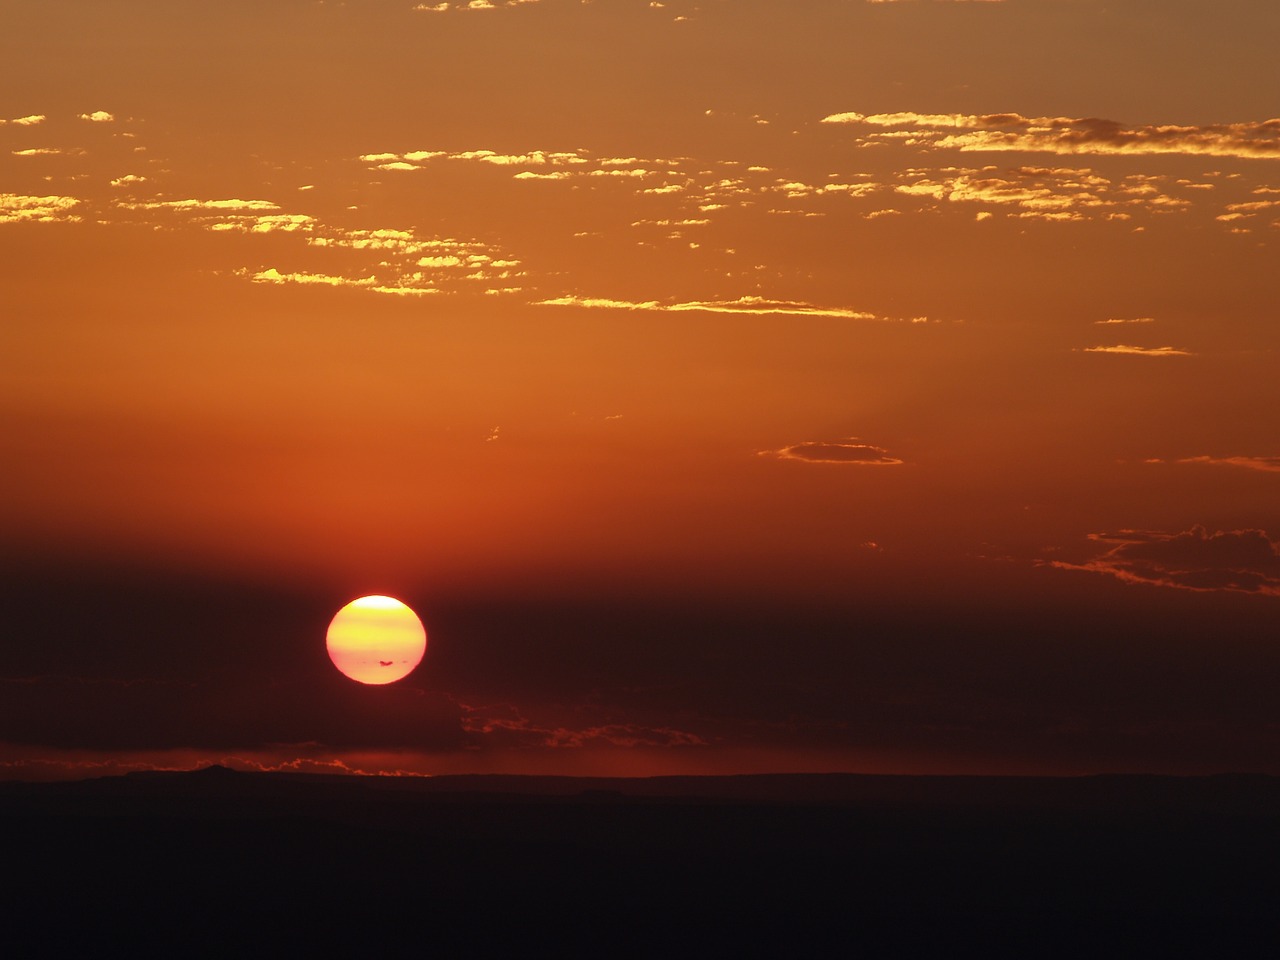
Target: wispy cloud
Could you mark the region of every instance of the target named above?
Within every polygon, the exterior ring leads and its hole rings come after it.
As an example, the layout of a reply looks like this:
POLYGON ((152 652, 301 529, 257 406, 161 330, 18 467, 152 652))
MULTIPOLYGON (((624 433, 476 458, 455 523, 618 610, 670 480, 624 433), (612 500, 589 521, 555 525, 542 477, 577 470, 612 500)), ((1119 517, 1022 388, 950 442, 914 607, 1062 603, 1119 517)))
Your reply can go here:
POLYGON ((283 273, 273 267, 256 272, 240 271, 241 275, 248 275, 251 280, 261 283, 315 285, 338 287, 346 286, 361 287, 372 287, 377 285, 376 277, 350 278, 322 273, 296 272, 283 273))
POLYGON ((1174 462, 1181 464, 1199 464, 1232 466, 1256 471, 1280 473, 1280 456, 1234 456, 1224 457, 1199 456, 1180 459, 1174 462))
POLYGON ((0 224, 20 222, 78 222, 81 218, 71 211, 82 203, 79 199, 61 196, 33 196, 14 194, 0 194, 0 224))
MULTIPOLYGON (((399 176, 431 171, 443 164, 465 163, 499 172, 521 183, 551 187, 564 182, 580 190, 609 191, 643 207, 657 208, 662 214, 630 218, 632 226, 716 221, 746 211, 810 218, 849 215, 872 219, 903 212, 939 212, 948 204, 973 205, 977 221, 999 216, 1061 224, 1100 220, 1124 224, 1140 214, 1164 215, 1202 209, 1215 184, 1137 172, 1110 177, 1087 167, 1022 164, 1011 168, 922 165, 924 153, 933 153, 945 133, 968 130, 970 124, 1025 121, 1016 114, 968 115, 896 113, 831 115, 826 122, 860 123, 859 146, 890 146, 917 154, 895 171, 878 176, 865 172, 830 173, 825 179, 748 161, 722 160, 711 162, 683 157, 596 156, 585 150, 532 149, 510 152, 481 149, 364 153, 359 158, 373 173, 399 176)), ((1271 200, 1242 194, 1222 198, 1229 204, 1225 216, 1233 220, 1262 214, 1271 200)), ((675 242, 683 238, 673 230, 664 239, 675 242)))
POLYGON ((280 209, 278 205, 272 202, 263 200, 221 199, 202 200, 194 199, 182 199, 170 201, 153 201, 131 202, 120 201, 117 205, 125 209, 138 210, 159 210, 163 209, 180 210, 202 210, 235 211, 251 210, 272 211, 280 209))
POLYGON ((891 455, 883 448, 862 442, 857 438, 847 438, 842 440, 824 441, 804 441, 774 450, 759 451, 757 455, 785 460, 795 460, 808 463, 871 466, 890 466, 901 465, 905 461, 891 455))
MULTIPOLYGON (((525 153, 513 154, 500 153, 489 149, 475 149, 463 151, 421 150, 398 153, 387 152, 362 154, 358 159, 376 169, 385 170, 424 170, 430 161, 441 159, 457 161, 472 161, 501 167, 530 166, 535 167, 577 165, 584 165, 590 162, 578 152, 532 150, 525 153)), ((606 159, 597 162, 607 166, 618 162, 606 159)))
POLYGON ((1192 352, 1168 346, 1152 347, 1146 347, 1124 344, 1089 347, 1083 349, 1083 352, 1094 353, 1101 353, 1156 357, 1190 356, 1192 352))
POLYGON ((666 747, 670 748, 704 746, 708 742, 698 734, 668 726, 650 726, 629 722, 606 722, 592 725, 570 726, 553 722, 533 720, 525 716, 523 711, 511 704, 481 705, 474 706, 460 703, 463 730, 484 742, 486 746, 577 748, 596 746, 644 747, 666 747))
POLYGON ((1082 154, 1125 155, 1172 154, 1271 159, 1280 158, 1280 118, 1257 121, 1202 125, 1125 125, 1116 121, 1096 118, 1027 117, 1014 113, 976 115, 960 114, 923 114, 912 112, 869 114, 849 112, 824 116, 822 123, 849 124, 878 128, 906 128, 913 131, 913 142, 939 149, 952 149, 964 152, 1003 151, 1045 152, 1064 155, 1082 154))
POLYGON ((674 312, 705 312, 750 315, 776 314, 781 315, 826 317, 865 320, 883 319, 871 313, 844 308, 819 306, 798 301, 776 300, 755 296, 744 296, 734 300, 687 301, 681 302, 635 301, 567 295, 538 301, 535 305, 674 312))
POLYGON ((1093 321, 1097 325, 1115 325, 1138 324, 1147 324, 1155 322, 1153 317, 1137 317, 1135 318, 1111 318, 1093 321))
POLYGON ((538 3, 540 0, 454 0, 454 2, 427 2, 419 3, 412 7, 412 11, 426 13, 445 13, 455 11, 467 12, 488 11, 504 8, 513 8, 538 3))
POLYGON ((1280 596, 1280 552, 1264 531, 1257 529, 1209 532, 1204 526, 1197 525, 1184 532, 1172 533, 1153 531, 1123 530, 1114 534, 1094 534, 1089 539, 1107 548, 1104 553, 1083 563, 1051 562, 1051 566, 1103 574, 1128 583, 1147 584, 1196 591, 1228 591, 1280 596))
MULTIPOLYGON (((522 275, 519 260, 483 242, 421 235, 412 230, 393 228, 366 229, 334 226, 310 214, 290 212, 274 201, 259 199, 207 199, 187 198, 171 200, 114 200, 113 210, 136 216, 142 222, 169 229, 197 228, 220 233, 234 232, 251 235, 276 234, 294 235, 304 246, 293 252, 300 265, 285 269, 277 263, 236 268, 232 274, 257 283, 359 288, 373 293, 404 297, 423 297, 475 286, 504 293, 518 292, 511 282, 522 275)), ((112 185, 130 185, 142 182, 142 178, 125 177, 112 185)))

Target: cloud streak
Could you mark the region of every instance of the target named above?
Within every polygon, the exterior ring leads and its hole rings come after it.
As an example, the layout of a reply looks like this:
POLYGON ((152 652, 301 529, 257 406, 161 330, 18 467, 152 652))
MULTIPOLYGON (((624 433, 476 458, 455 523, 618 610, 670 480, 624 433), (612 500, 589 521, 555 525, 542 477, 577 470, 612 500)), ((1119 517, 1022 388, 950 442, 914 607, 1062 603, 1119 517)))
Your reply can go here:
POLYGON ((875 128, 914 131, 913 141, 935 148, 974 152, 1016 151, 1053 153, 1063 155, 1191 155, 1259 159, 1280 159, 1280 118, 1245 122, 1202 125, 1127 125, 1101 118, 1027 117, 1014 113, 974 115, 962 114, 925 114, 910 112, 871 114, 850 112, 827 115, 821 122, 875 128))
POLYGON ((856 438, 847 438, 842 440, 826 441, 804 441, 773 450, 759 451, 758 455, 784 460, 792 460, 815 464, 854 465, 859 466, 899 466, 905 461, 891 455, 883 448, 862 442, 856 438))
POLYGON ((1094 534, 1090 539, 1109 548, 1101 555, 1080 564, 1052 561, 1051 566, 1103 574, 1127 583, 1152 585, 1201 592, 1228 591, 1280 597, 1280 552, 1264 531, 1257 529, 1209 532, 1204 526, 1197 525, 1184 532, 1174 533, 1151 531, 1123 530, 1115 534, 1094 534))
POLYGON ((672 748, 706 746, 708 742, 698 734, 672 727, 613 722, 574 727, 558 724, 533 722, 512 704, 474 706, 460 703, 463 730, 486 744, 522 748, 546 747, 575 749, 595 746, 672 748))
POLYGON ((1124 344, 1115 345, 1088 347, 1082 350, 1087 353, 1099 353, 1154 357, 1164 357, 1189 356, 1194 355, 1189 351, 1168 346, 1154 347, 1146 347, 1124 344))
POLYGON ((61 196, 34 196, 15 194, 0 194, 0 224, 23 222, 79 222, 82 218, 71 211, 81 203, 79 199, 61 196))
POLYGON ((1197 456, 1174 461, 1179 464, 1197 464, 1230 466, 1257 471, 1280 473, 1280 456, 1237 456, 1223 457, 1197 456))
MULTIPOLYGON (((665 303, 657 300, 637 301, 568 295, 536 301, 535 305, 664 312, 702 312, 744 315, 774 315, 820 317, 863 320, 886 320, 876 314, 840 307, 826 307, 798 301, 778 300, 749 295, 732 300, 718 300, 671 302, 665 303)), ((912 322, 925 322, 927 318, 912 318, 912 322)))

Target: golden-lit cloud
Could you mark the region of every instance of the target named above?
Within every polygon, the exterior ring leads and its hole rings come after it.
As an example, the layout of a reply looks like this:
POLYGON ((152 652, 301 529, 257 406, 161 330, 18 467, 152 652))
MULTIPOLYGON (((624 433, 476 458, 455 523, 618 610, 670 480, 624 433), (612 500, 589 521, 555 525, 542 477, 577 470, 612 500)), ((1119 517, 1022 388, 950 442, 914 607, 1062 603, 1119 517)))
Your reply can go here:
POLYGON ((171 201, 118 202, 118 206, 132 210, 205 210, 228 211, 261 210, 279 210, 279 206, 273 202, 262 200, 218 199, 207 200, 183 199, 171 201))
POLYGON ((773 300, 756 296, 744 296, 734 300, 669 302, 652 301, 631 301, 568 295, 537 301, 537 305, 678 312, 689 311, 753 315, 772 314, 795 316, 812 316, 868 320, 882 319, 871 313, 844 308, 826 307, 795 301, 773 300))
MULTIPOLYGON (((1054 222, 1081 222, 1086 220, 1129 221, 1135 213, 1155 214, 1181 212, 1192 206, 1192 200, 1170 194, 1170 189, 1184 189, 1162 177, 1133 173, 1114 180, 1088 168, 1059 168, 1023 165, 1005 170, 990 165, 979 169, 947 167, 934 171, 914 166, 897 175, 898 182, 890 184, 861 183, 855 196, 867 196, 884 187, 911 203, 926 205, 915 209, 940 211, 938 204, 962 203, 982 206, 975 217, 984 221, 999 212, 1008 216, 1054 222)), ((884 216, 896 211, 881 208, 863 214, 868 218, 884 216)))
POLYGON ((416 12, 425 13, 445 13, 453 11, 471 12, 478 11, 489 11, 504 8, 518 7, 538 3, 540 0, 455 0, 448 2, 425 2, 414 5, 411 9, 416 12))
POLYGON ((48 116, 41 114, 30 115, 6 120, 0 118, 0 125, 11 124, 22 126, 29 126, 39 124, 46 120, 48 116))
MULTIPOLYGON (((697 220, 716 223, 741 212, 807 218, 854 215, 869 221, 906 212, 942 213, 950 204, 975 207, 972 219, 979 222, 999 216, 1050 224, 1075 224, 1091 221, 1111 222, 1128 230, 1143 229, 1130 221, 1141 215, 1161 216, 1208 209, 1205 192, 1216 184, 1143 172, 1108 175, 1089 167, 1033 165, 964 167, 927 165, 944 130, 965 130, 979 124, 1026 122, 1016 114, 968 115, 902 113, 886 114, 838 114, 826 118, 827 122, 857 123, 871 130, 857 142, 861 145, 890 145, 906 153, 898 170, 832 172, 823 177, 789 175, 776 165, 742 160, 704 160, 692 158, 594 155, 587 149, 561 150, 541 148, 502 153, 488 148, 364 153, 359 158, 373 174, 443 171, 441 164, 465 163, 494 168, 521 183, 551 188, 561 182, 580 190, 607 191, 619 201, 651 202, 663 215, 630 218, 630 225, 697 220)), ((1267 211, 1271 199, 1239 195, 1223 198, 1227 205, 1222 221, 1230 229, 1242 229, 1232 221, 1267 211)), ((665 239, 680 240, 677 232, 665 239)))
POLYGON ((106 123, 115 121, 115 116, 107 111, 98 110, 91 113, 82 113, 78 115, 79 119, 95 123, 106 123))
MULTIPOLYGON (((419 150, 399 154, 390 152, 361 154, 359 159, 377 169, 410 171, 424 169, 434 160, 473 161, 501 167, 520 166, 538 167, 586 164, 590 162, 578 152, 532 150, 526 153, 507 154, 483 148, 463 151, 419 150)), ((628 162, 608 159, 597 162, 603 165, 612 165, 628 162)))
MULTIPOLYGON (((519 290, 511 282, 521 275, 519 259, 482 242, 435 236, 423 236, 410 229, 339 227, 310 213, 290 212, 275 201, 262 199, 208 198, 112 200, 110 209, 158 229, 179 230, 192 227, 217 233, 293 235, 300 246, 294 250, 295 262, 286 269, 279 261, 239 267, 229 273, 259 283, 356 288, 399 297, 420 297, 476 286, 508 293, 519 290)), ((139 186, 148 178, 131 175, 111 181, 113 186, 139 186)))
POLYGON ((708 301, 692 301, 670 305, 667 309, 675 311, 700 311, 737 314, 776 314, 798 316, 811 316, 869 320, 880 319, 871 313, 844 308, 819 306, 797 301, 773 300, 757 296, 744 296, 734 300, 708 301))
POLYGON ((1123 344, 1109 345, 1084 348, 1083 352, 1159 357, 1187 356, 1192 355, 1190 351, 1180 349, 1169 346, 1153 347, 1146 347, 1123 344))
POLYGON ((804 441, 773 450, 759 451, 760 456, 818 464, 854 465, 863 466, 890 466, 901 465, 904 461, 891 455, 883 448, 862 442, 855 437, 842 440, 830 441, 804 441))
POLYGON ((1204 526, 1197 525, 1184 532, 1172 533, 1153 531, 1123 530, 1117 533, 1091 535, 1090 540, 1107 547, 1104 553, 1083 563, 1051 562, 1051 566, 1103 574, 1128 583, 1145 584, 1196 591, 1229 591, 1280 596, 1280 552, 1263 530, 1255 529, 1209 532, 1204 526))
POLYGON ((364 287, 375 287, 378 281, 373 277, 353 278, 317 273, 298 272, 282 273, 273 267, 250 274, 246 271, 238 271, 243 275, 249 275, 249 279, 260 283, 317 285, 337 287, 345 286, 364 287))
POLYGON ((913 142, 939 149, 954 149, 963 152, 1005 151, 1044 152, 1059 154, 1133 155, 1176 154, 1244 158, 1280 159, 1280 118, 1248 122, 1201 125, 1143 125, 1127 126, 1115 121, 1095 118, 1027 117, 1014 113, 976 115, 960 114, 922 114, 911 112, 872 114, 850 112, 827 115, 821 122, 888 128, 906 127, 916 131, 913 142))
POLYGON ((1136 317, 1134 318, 1110 318, 1093 321, 1098 325, 1115 325, 1138 324, 1147 324, 1155 322, 1153 317, 1136 317))
POLYGON ((0 194, 0 224, 22 222, 75 222, 82 219, 71 211, 82 202, 76 198, 61 196, 30 196, 15 194, 0 194))

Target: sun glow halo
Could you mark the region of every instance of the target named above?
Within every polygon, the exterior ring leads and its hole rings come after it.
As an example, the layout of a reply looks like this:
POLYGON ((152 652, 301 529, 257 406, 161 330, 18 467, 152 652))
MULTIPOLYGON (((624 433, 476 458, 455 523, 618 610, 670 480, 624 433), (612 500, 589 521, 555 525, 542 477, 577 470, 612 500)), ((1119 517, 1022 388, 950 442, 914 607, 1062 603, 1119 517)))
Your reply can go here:
POLYGON ((407 676, 423 658, 426 646, 426 633, 420 619, 406 604, 394 598, 383 596, 367 596, 352 601, 339 610, 329 625, 326 638, 327 653, 337 669, 350 678, 362 683, 379 685, 393 682, 407 676))

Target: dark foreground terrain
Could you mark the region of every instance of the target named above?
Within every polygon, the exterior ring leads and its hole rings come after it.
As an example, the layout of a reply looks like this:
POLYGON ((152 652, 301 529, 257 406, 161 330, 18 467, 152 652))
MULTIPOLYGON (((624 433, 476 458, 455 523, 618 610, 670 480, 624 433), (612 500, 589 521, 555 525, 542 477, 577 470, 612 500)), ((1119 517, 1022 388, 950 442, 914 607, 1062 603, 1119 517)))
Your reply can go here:
POLYGON ((335 956, 872 956, 1159 956, 1168 953, 1276 956, 1280 933, 1280 779, 1265 777, 934 778, 833 775, 595 780, 515 777, 355 778, 239 773, 214 767, 194 773, 146 774, 62 784, 0 784, 1 907, 7 956, 298 956, 315 950, 335 956))

